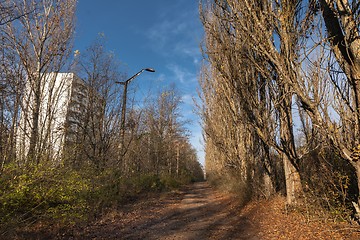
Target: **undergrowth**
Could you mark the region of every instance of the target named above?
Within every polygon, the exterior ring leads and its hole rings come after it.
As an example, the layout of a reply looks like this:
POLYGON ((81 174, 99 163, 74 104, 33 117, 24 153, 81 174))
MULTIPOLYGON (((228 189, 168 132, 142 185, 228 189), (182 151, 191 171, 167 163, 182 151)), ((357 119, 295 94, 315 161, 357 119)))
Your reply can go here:
POLYGON ((81 170, 76 170, 63 167, 52 168, 47 166, 39 166, 32 168, 21 169, 13 165, 7 165, 0 174, 0 238, 16 232, 20 228, 28 227, 36 223, 45 223, 45 225, 50 225, 54 223, 63 227, 84 223, 99 215, 108 209, 116 208, 125 203, 130 201, 144 193, 165 191, 177 188, 181 185, 189 182, 191 178, 185 177, 176 179, 170 176, 165 176, 150 174, 139 174, 131 176, 124 176, 116 171, 100 171, 89 167, 81 170))

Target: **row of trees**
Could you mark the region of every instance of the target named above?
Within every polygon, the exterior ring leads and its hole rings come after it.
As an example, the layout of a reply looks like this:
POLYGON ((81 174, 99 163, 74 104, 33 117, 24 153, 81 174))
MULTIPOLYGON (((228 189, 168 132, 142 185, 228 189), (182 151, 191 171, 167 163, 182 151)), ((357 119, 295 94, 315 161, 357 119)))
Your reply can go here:
MULTIPOLYGON (((360 6, 357 1, 341 0, 314 0, 308 1, 298 0, 284 1, 262 0, 213 0, 200 3, 201 17, 205 31, 205 42, 203 51, 207 58, 200 79, 204 107, 202 111, 206 143, 206 163, 208 176, 214 178, 222 171, 243 181, 243 187, 252 193, 256 190, 267 195, 279 190, 284 186, 286 190, 287 202, 291 204, 297 203, 305 191, 310 191, 308 182, 319 177, 324 171, 341 173, 357 182, 347 200, 352 199, 359 203, 357 198, 360 185, 360 162, 358 161, 360 112, 359 83, 360 56, 359 19, 360 6)), ((336 176, 332 175, 324 181, 332 182, 336 176)))

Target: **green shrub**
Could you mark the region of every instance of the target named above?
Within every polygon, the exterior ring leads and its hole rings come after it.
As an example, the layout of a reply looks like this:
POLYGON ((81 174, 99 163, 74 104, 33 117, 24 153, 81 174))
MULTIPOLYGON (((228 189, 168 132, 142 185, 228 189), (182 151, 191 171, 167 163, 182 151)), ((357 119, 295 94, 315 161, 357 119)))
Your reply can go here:
POLYGON ((135 183, 135 187, 139 193, 141 192, 145 192, 160 191, 164 190, 165 186, 164 184, 158 176, 150 174, 144 174, 137 178, 138 179, 134 178, 133 180, 135 183))
POLYGON ((47 168, 39 167, 25 171, 21 171, 15 170, 12 166, 8 166, 6 170, 2 173, 2 184, 0 188, 0 223, 2 226, 14 224, 18 222, 52 219, 66 223, 72 223, 77 219, 82 219, 86 217, 87 207, 85 196, 89 190, 89 181, 81 177, 81 175, 75 171, 71 171, 64 169, 47 168))
POLYGON ((161 178, 161 181, 164 187, 165 188, 170 190, 179 188, 181 186, 181 182, 178 180, 170 176, 166 175, 161 178))

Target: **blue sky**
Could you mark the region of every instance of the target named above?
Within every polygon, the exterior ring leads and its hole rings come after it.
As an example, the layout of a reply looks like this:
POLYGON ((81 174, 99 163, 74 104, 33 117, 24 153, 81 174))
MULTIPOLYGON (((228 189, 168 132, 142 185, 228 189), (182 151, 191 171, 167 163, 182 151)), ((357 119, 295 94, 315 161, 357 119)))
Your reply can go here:
POLYGON ((77 24, 74 48, 81 52, 94 42, 100 32, 105 35, 107 49, 113 52, 118 60, 122 63, 122 68, 129 77, 143 68, 153 68, 157 71, 153 73, 145 72, 132 83, 137 84, 137 88, 140 95, 150 91, 156 92, 165 87, 175 84, 183 98, 182 114, 193 122, 187 126, 191 133, 191 142, 198 151, 199 160, 203 164, 204 158, 200 125, 198 116, 193 112, 194 108, 192 98, 197 96, 198 83, 197 79, 202 59, 200 44, 203 34, 203 29, 198 14, 198 0, 111 0, 79 0, 77 10, 77 24))

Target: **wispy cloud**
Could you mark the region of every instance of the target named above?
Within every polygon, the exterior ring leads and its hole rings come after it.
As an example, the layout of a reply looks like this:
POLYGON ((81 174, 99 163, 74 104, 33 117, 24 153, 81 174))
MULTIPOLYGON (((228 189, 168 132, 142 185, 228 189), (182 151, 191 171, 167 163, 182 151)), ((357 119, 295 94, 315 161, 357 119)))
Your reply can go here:
POLYGON ((181 99, 182 99, 182 100, 185 104, 192 105, 194 104, 193 97, 194 99, 194 96, 190 94, 184 94, 181 99))
POLYGON ((166 78, 166 75, 162 73, 158 75, 157 80, 159 82, 164 82, 166 78))
POLYGON ((188 83, 195 83, 197 82, 197 78, 196 73, 192 72, 194 71, 189 71, 188 69, 177 64, 172 63, 167 65, 168 71, 169 69, 173 76, 171 76, 174 80, 183 84, 188 83))
MULTIPOLYGON (((160 19, 144 33, 149 40, 150 47, 155 51, 165 56, 171 56, 176 55, 180 57, 191 58, 193 64, 198 64, 201 57, 199 46, 203 33, 200 21, 194 21, 194 19, 198 19, 197 11, 187 11, 186 13, 178 14, 175 11, 162 13, 160 19)), ((185 7, 185 2, 183 3, 185 7)))
POLYGON ((201 49, 200 48, 199 44, 197 44, 186 42, 179 42, 175 45, 175 49, 174 50, 177 54, 182 55, 182 56, 191 58, 194 65, 198 65, 202 57, 202 56, 199 49, 201 49))

